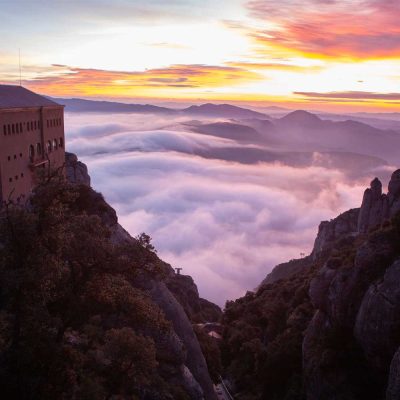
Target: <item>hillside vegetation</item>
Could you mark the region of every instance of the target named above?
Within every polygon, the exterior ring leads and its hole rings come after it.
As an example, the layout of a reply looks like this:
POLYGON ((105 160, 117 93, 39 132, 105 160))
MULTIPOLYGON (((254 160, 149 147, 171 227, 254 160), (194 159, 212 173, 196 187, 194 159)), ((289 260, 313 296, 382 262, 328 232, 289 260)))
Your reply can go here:
POLYGON ((11 399, 183 399, 213 398, 212 387, 200 348, 189 322, 181 307, 162 282, 173 269, 135 240, 115 240, 115 213, 98 193, 84 185, 72 185, 58 179, 50 179, 36 187, 29 206, 25 208, 11 204, 4 207, 0 216, 0 381, 2 398, 11 399), (168 315, 166 304, 171 308, 174 318, 168 315))
POLYGON ((400 169, 392 175, 388 195, 383 194, 380 182, 376 178, 365 192, 362 209, 352 210, 329 222, 322 222, 313 252, 310 256, 281 265, 261 285, 256 292, 248 292, 244 297, 226 304, 223 321, 225 327, 222 349, 223 362, 227 375, 234 385, 239 400, 338 400, 396 400, 400 399, 400 301, 400 214, 399 210, 400 186, 400 169))

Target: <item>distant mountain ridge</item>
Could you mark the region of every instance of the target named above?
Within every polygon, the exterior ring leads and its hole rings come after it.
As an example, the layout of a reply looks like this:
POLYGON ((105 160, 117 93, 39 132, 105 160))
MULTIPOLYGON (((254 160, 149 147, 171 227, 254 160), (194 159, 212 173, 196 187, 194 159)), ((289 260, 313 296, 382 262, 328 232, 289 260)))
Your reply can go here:
POLYGON ((148 104, 133 104, 116 102, 106 101, 89 100, 77 98, 73 98, 69 99, 65 98, 53 98, 51 99, 66 106, 66 111, 71 112, 115 112, 138 113, 174 113, 176 110, 168 108, 156 106, 148 104))
POLYGON ((217 104, 207 103, 199 106, 195 105, 189 107, 181 111, 192 115, 201 115, 221 117, 234 118, 268 118, 270 117, 266 114, 254 111, 244 108, 227 104, 217 104))
POLYGON ((228 104, 216 104, 208 103, 197 106, 195 105, 182 109, 178 109, 163 107, 147 104, 135 104, 107 101, 90 100, 77 98, 48 98, 66 106, 66 112, 107 112, 140 113, 149 113, 179 115, 179 114, 198 115, 213 117, 238 118, 269 118, 268 115, 248 109, 228 104))

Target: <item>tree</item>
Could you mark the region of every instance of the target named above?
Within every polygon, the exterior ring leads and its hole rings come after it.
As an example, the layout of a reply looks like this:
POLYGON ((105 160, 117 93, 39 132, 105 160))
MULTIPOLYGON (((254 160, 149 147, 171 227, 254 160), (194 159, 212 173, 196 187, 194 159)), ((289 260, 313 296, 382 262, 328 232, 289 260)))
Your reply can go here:
POLYGON ((150 251, 154 253, 157 253, 157 251, 151 242, 152 240, 152 238, 147 234, 143 232, 141 234, 136 236, 135 238, 139 243, 141 246, 150 251))

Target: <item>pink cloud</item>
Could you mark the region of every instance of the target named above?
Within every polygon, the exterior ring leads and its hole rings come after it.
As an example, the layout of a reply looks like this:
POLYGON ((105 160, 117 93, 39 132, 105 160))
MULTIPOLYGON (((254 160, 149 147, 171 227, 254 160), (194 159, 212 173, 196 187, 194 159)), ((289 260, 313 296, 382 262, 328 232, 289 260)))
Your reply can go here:
POLYGON ((251 30, 250 34, 258 43, 268 46, 275 46, 311 55, 316 55, 328 57, 365 59, 374 58, 396 57, 400 56, 400 26, 398 22, 400 17, 400 4, 394 1, 372 0, 354 0, 350 1, 342 0, 306 0, 302 1, 282 0, 277 7, 276 1, 268 0, 253 0, 246 3, 251 15, 257 19, 275 23, 275 28, 260 30, 251 30))

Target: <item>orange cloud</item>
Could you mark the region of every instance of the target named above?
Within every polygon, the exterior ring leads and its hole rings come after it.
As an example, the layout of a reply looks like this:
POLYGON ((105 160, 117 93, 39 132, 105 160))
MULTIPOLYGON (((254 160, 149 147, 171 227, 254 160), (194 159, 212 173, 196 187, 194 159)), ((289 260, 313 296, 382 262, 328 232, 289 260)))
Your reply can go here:
POLYGON ((205 90, 213 88, 236 85, 263 78, 256 73, 242 68, 229 66, 193 65, 174 65, 164 68, 160 68, 143 71, 110 71, 95 69, 76 68, 60 65, 53 65, 51 69, 38 76, 24 81, 31 89, 47 93, 51 95, 108 96, 121 96, 142 95, 146 97, 153 96, 163 97, 163 94, 170 94, 179 95, 179 91, 195 90, 205 90))
POLYGON ((325 68, 321 66, 303 66, 291 64, 283 63, 273 63, 251 62, 229 62, 225 64, 234 67, 243 68, 251 70, 274 70, 292 72, 302 73, 311 72, 319 72, 325 68))
POLYGON ((394 0, 281 0, 278 7, 275 0, 252 0, 246 4, 252 16, 259 20, 264 21, 269 28, 263 29, 249 29, 249 34, 263 50, 274 48, 283 52, 296 53, 312 57, 348 59, 352 60, 357 59, 394 58, 400 57, 400 2, 394 0))

